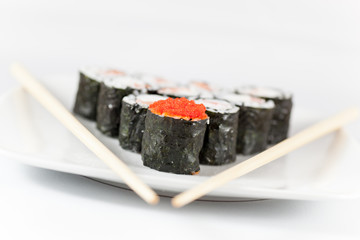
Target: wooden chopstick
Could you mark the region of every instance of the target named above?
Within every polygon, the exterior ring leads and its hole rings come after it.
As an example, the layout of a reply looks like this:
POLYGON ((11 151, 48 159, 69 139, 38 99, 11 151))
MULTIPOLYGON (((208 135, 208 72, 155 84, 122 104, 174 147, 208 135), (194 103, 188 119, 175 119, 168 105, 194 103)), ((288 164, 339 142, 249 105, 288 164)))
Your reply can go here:
POLYGON ((131 171, 129 167, 114 154, 85 127, 39 82, 20 64, 13 64, 11 67, 11 73, 34 98, 40 103, 64 125, 68 129, 87 147, 121 178, 122 178, 125 183, 145 201, 150 204, 156 204, 159 200, 159 196, 148 186, 144 183, 131 171))
POLYGON ((196 186, 184 192, 179 194, 172 199, 172 205, 175 207, 181 207, 199 198, 230 181, 235 179, 248 173, 287 154, 288 153, 325 135, 338 129, 344 125, 358 118, 359 114, 359 109, 354 107, 355 108, 350 108, 336 115, 311 126, 293 136, 249 159, 216 175, 196 186))

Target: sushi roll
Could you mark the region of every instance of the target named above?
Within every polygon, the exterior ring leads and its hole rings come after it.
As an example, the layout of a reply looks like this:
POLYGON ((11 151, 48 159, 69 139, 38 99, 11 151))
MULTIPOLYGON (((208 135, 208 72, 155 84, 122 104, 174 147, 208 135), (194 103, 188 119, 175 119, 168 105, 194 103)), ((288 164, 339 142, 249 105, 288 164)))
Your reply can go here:
POLYGON ((212 84, 208 83, 204 81, 191 81, 188 86, 189 86, 189 88, 193 89, 199 92, 200 92, 200 97, 203 98, 213 98, 216 94, 220 92, 221 89, 218 87, 212 84))
POLYGON ((97 128, 104 134, 108 136, 114 137, 118 137, 119 131, 120 115, 121 109, 122 99, 126 96, 133 93, 139 93, 145 91, 146 87, 146 84, 140 81, 130 77, 126 77, 107 78, 101 83, 97 108, 97 128))
POLYGON ((292 94, 283 91, 275 88, 271 88, 248 86, 237 88, 236 92, 243 94, 248 94, 252 96, 262 98, 266 100, 271 100, 275 103, 275 107, 273 117, 271 122, 271 126, 268 138, 268 144, 273 145, 271 144, 276 144, 288 137, 288 133, 289 129, 291 113, 293 103, 292 102, 292 94))
POLYGON ((221 96, 221 98, 231 102, 240 108, 238 124, 237 145, 236 149, 238 153, 245 155, 249 155, 257 153, 262 151, 266 149, 267 145, 267 140, 271 124, 274 108, 275 107, 274 102, 270 100, 266 100, 259 98, 252 97, 248 95, 229 94, 221 96))
POLYGON ((101 82, 105 77, 124 76, 125 74, 124 72, 113 68, 87 67, 79 70, 80 76, 76 98, 73 110, 75 113, 81 116, 90 120, 96 120, 96 111, 98 98, 100 87, 101 82))
POLYGON ((149 74, 141 73, 137 73, 133 74, 133 76, 141 81, 145 82, 147 85, 147 92, 150 94, 157 94, 157 91, 162 88, 171 87, 175 87, 176 85, 175 83, 168 80, 162 77, 157 76, 149 74))
POLYGON ((162 88, 158 90, 158 94, 161 95, 167 96, 173 98, 179 98, 183 97, 189 99, 195 99, 199 98, 200 94, 200 92, 192 88, 188 87, 180 86, 182 87, 170 87, 162 88))
POLYGON ((205 112, 206 110, 205 106, 201 104, 196 104, 193 100, 189 100, 185 98, 177 98, 175 99, 169 98, 165 100, 160 100, 150 105, 145 121, 145 131, 143 137, 141 154, 144 165, 160 171, 181 174, 194 174, 198 173, 200 169, 199 162, 199 156, 203 143, 208 117, 205 112))
POLYGON ((150 104, 156 101, 160 100, 164 100, 167 98, 159 95, 149 94, 132 95, 127 96, 123 98, 122 103, 120 119, 119 138, 120 146, 124 149, 130 150, 134 152, 141 153, 141 147, 142 139, 145 127, 145 121, 147 110, 150 104))
POLYGON ((206 113, 210 118, 205 135, 203 147, 200 153, 200 164, 213 165, 221 165, 234 162, 236 158, 236 144, 239 114, 239 108, 226 101, 214 99, 200 99, 195 101, 198 104, 203 104, 206 108, 206 113))

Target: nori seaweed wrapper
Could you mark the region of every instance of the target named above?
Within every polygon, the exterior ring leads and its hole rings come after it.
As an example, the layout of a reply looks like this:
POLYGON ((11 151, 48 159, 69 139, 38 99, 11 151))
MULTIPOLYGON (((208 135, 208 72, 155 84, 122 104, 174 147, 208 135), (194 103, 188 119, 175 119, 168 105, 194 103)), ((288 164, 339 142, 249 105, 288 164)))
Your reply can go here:
POLYGON ((105 135, 113 137, 117 137, 119 133, 120 114, 122 101, 123 97, 124 97, 130 94, 134 91, 132 88, 120 89, 108 86, 103 83, 101 83, 98 101, 97 112, 97 118, 96 116, 97 124, 97 128, 105 135))
POLYGON ((148 88, 147 91, 148 94, 158 94, 158 89, 160 88, 151 87, 153 88, 148 88))
POLYGON ((247 86, 242 86, 234 91, 241 94, 248 94, 252 96, 266 100, 271 100, 275 103, 275 107, 272 120, 271 121, 271 126, 269 132, 268 140, 268 144, 272 145, 280 142, 287 138, 289 129, 291 113, 293 103, 292 102, 292 94, 282 91, 281 89, 265 87, 247 86))
POLYGON ((268 144, 272 145, 280 142, 287 138, 288 136, 292 106, 293 106, 292 99, 291 97, 282 99, 276 98, 266 98, 262 97, 266 100, 271 100, 275 103, 275 107, 272 120, 271 121, 271 125, 268 138, 268 144))
POLYGON ((206 130, 203 147, 200 153, 200 163, 208 165, 221 165, 229 163, 234 162, 236 158, 236 144, 238 129, 239 111, 233 112, 225 113, 210 111, 206 111, 206 113, 210 118, 210 120, 206 130))
POLYGON ((100 82, 90 78, 81 72, 80 73, 80 78, 74 107, 73 109, 74 113, 75 113, 90 120, 96 120, 97 105, 99 92, 100 88, 100 82))
POLYGON ((268 137, 269 132, 274 109, 272 108, 256 108, 244 106, 240 106, 238 126, 237 144, 236 151, 244 155, 249 155, 257 153, 262 151, 266 149, 267 145, 268 137))
POLYGON ((141 148, 142 140, 145 128, 145 120, 148 108, 143 107, 138 104, 132 104, 122 101, 121 113, 120 122, 121 122, 119 130, 119 138, 120 146, 124 149, 130 150, 134 152, 141 153, 141 148))
POLYGON ((157 115, 148 110, 145 122, 145 131, 143 137, 141 154, 144 165, 160 171, 181 174, 194 174, 200 170, 199 161, 199 155, 202 147, 208 119, 196 121, 189 121, 182 119, 177 119, 169 117, 157 115))

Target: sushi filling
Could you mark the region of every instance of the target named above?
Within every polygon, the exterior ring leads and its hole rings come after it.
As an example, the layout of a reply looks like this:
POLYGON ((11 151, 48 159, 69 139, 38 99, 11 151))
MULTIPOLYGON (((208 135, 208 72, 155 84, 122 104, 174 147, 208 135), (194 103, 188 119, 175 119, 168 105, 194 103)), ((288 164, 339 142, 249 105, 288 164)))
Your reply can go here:
POLYGON ((274 102, 270 100, 268 101, 265 100, 265 99, 254 97, 249 95, 237 94, 225 94, 227 95, 220 96, 220 98, 234 103, 239 106, 242 106, 255 108, 259 108, 270 109, 275 107, 274 102))
POLYGON ((123 98, 123 101, 131 105, 136 105, 136 104, 143 108, 147 108, 146 109, 153 103, 160 100, 164 100, 168 99, 166 97, 154 94, 141 94, 136 96, 136 95, 131 94, 123 98))
POLYGON ((186 87, 168 87, 166 88, 162 88, 158 90, 158 92, 159 94, 173 97, 180 97, 193 98, 197 98, 200 94, 199 92, 194 89, 186 87))
POLYGON ((166 97, 158 95, 152 94, 143 94, 136 97, 136 103, 145 108, 145 107, 147 108, 153 103, 160 100, 166 100, 166 97))
POLYGON ((148 85, 148 90, 151 91, 155 91, 161 88, 172 87, 176 86, 174 85, 176 84, 164 78, 157 76, 149 74, 137 73, 136 73, 132 75, 137 79, 144 82, 148 85))
POLYGON ((191 83, 190 81, 189 87, 198 91, 205 92, 216 92, 220 91, 220 88, 209 83, 201 81, 192 81, 191 83))
POLYGON ((125 76, 126 74, 125 72, 115 68, 109 67, 84 67, 79 71, 87 77, 99 82, 103 81, 106 78, 111 78, 121 76, 125 76))
POLYGON ((208 117, 205 112, 207 110, 203 104, 196 104, 195 101, 187 99, 183 97, 181 98, 169 98, 165 100, 160 100, 154 103, 149 106, 149 110, 153 113, 161 116, 165 116, 175 118, 195 121, 207 119, 208 117))
POLYGON ((236 91, 237 93, 242 94, 250 95, 256 97, 260 98, 277 99, 288 99, 292 97, 292 96, 290 93, 282 91, 278 89, 274 88, 261 87, 249 86, 242 86, 244 87, 237 88, 236 91))
POLYGON ((234 113, 238 111, 239 109, 239 108, 226 101, 215 99, 200 99, 194 101, 199 104, 203 104, 206 108, 207 111, 222 113, 234 113))
POLYGON ((128 88, 136 90, 143 90, 147 88, 147 87, 146 83, 143 82, 134 78, 126 76, 119 76, 115 77, 109 77, 104 79, 104 84, 108 87, 118 89, 126 89, 128 88))

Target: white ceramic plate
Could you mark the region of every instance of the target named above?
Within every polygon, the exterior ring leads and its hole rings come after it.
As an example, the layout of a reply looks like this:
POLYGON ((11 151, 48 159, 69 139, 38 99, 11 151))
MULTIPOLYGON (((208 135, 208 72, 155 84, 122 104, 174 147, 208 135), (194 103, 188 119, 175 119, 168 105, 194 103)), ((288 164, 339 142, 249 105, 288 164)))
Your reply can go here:
MULTIPOLYGON (((312 143, 290 154, 225 185, 207 195, 205 199, 216 200, 263 199, 309 199, 313 200, 360 197, 360 189, 357 184, 360 182, 359 163, 360 150, 358 142, 345 131, 341 130, 312 143)), ((122 180, 114 174, 93 154, 39 104, 22 89, 18 88, 11 91, 1 98, 0 105, 1 118, 0 123, 0 154, 33 166, 86 176, 107 182, 123 185, 122 180)), ((144 181, 161 194, 170 196, 190 188, 229 167, 247 158, 238 155, 236 163, 224 166, 201 166, 200 174, 195 176, 179 175, 156 171, 143 166, 140 155, 121 149, 117 140, 103 136, 95 127, 95 123, 86 120, 80 119, 87 128, 124 161, 144 181)), ((41 79, 48 89, 71 111, 77 88, 77 76, 58 76, 41 79)), ((293 133, 321 119, 319 115, 315 116, 312 111, 303 111, 297 104, 293 112, 291 133, 293 133)))

